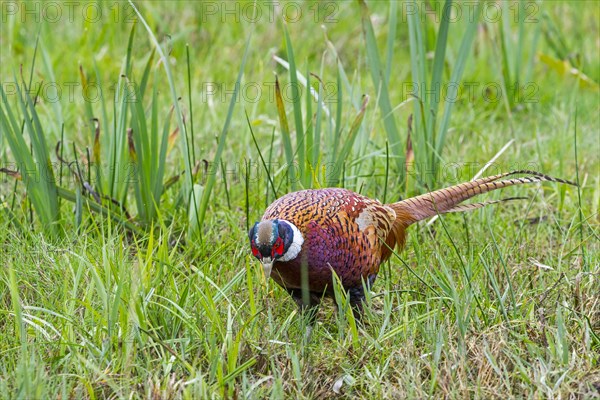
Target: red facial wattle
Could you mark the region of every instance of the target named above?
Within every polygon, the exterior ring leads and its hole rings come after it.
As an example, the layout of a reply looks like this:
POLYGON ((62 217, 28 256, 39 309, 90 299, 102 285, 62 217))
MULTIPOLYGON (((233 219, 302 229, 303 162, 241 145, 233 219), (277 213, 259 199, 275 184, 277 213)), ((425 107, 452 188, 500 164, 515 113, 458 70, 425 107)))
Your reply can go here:
POLYGON ((279 237, 272 248, 272 258, 274 259, 276 255, 278 256, 282 256, 284 251, 284 245, 283 241, 281 237, 279 237))
POLYGON ((251 247, 252 253, 256 258, 262 258, 262 257, 259 251, 253 243, 251 247))

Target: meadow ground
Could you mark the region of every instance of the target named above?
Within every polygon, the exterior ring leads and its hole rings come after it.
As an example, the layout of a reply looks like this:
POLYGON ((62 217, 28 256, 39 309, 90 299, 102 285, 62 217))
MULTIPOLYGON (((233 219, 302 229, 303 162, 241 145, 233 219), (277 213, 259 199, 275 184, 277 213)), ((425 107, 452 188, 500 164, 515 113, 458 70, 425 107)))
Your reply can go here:
POLYGON ((436 2, 367 2, 368 10, 356 2, 137 2, 152 35, 127 2, 5 2, 0 2, 0 68, 2 89, 0 147, 0 398, 455 398, 600 398, 600 96, 600 12, 597 2, 465 2, 453 3, 446 36, 441 30, 444 8, 436 2), (411 227, 406 248, 383 266, 369 298, 364 326, 356 326, 345 301, 324 303, 310 342, 302 341, 305 323, 289 296, 273 283, 266 284, 247 242, 247 230, 276 196, 301 187, 342 186, 382 200, 391 201, 469 180, 493 158, 484 175, 516 169, 531 169, 580 183, 579 188, 558 184, 521 186, 485 196, 488 200, 527 195, 528 200, 501 204, 466 214, 451 214, 411 227), (47 152, 59 190, 49 184, 41 154, 47 152), (423 111, 412 124, 414 157, 406 149, 409 116, 423 111), (289 68, 309 79, 315 95, 308 96, 305 84, 289 68), (281 107, 286 108, 288 128, 282 127, 281 107), (472 44, 460 50, 472 26, 472 44), (435 46, 447 37, 441 57, 435 46), (37 100, 34 112, 24 93, 37 100), (439 86, 427 86, 438 73, 439 86), (370 96, 361 110, 361 95, 370 96), (462 63, 464 72, 453 80, 462 63), (179 106, 170 114, 175 97, 179 106))

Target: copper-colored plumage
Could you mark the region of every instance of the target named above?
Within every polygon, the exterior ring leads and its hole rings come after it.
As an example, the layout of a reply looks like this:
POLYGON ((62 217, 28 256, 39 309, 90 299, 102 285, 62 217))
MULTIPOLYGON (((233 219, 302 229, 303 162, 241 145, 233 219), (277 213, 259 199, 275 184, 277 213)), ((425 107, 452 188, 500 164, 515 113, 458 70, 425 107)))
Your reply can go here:
POLYGON ((319 295, 332 295, 332 270, 338 275, 345 289, 349 291, 351 303, 359 306, 364 296, 363 283, 371 284, 378 273, 380 264, 392 255, 391 249, 405 246, 406 230, 411 224, 438 214, 476 209, 499 201, 461 205, 460 203, 478 194, 518 184, 548 181, 573 184, 567 181, 551 177, 532 171, 513 171, 464 183, 387 205, 348 190, 336 188, 300 191, 288 194, 273 202, 264 213, 262 221, 285 220, 295 225, 304 237, 302 249, 296 258, 285 262, 274 261, 271 277, 301 303, 300 292, 305 285, 311 294, 311 306, 318 302, 319 295), (521 178, 502 179, 517 174, 529 175, 521 178), (303 274, 302 267, 306 269, 303 286, 303 274))

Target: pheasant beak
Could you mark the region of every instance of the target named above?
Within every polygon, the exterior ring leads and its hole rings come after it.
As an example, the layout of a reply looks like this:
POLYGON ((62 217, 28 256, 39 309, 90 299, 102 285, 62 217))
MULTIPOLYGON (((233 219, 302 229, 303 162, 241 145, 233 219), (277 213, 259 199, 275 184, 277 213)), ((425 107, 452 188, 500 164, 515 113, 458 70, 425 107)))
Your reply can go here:
POLYGON ((267 279, 268 280, 270 276, 272 270, 273 262, 272 258, 266 258, 266 257, 261 260, 266 280, 267 279))

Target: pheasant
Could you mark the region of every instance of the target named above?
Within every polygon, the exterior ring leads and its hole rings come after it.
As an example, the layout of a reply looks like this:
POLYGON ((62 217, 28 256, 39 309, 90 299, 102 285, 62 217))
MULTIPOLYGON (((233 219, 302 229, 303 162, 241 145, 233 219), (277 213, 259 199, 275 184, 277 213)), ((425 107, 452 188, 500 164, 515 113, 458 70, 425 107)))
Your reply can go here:
POLYGON ((322 296, 333 296, 332 271, 338 276, 349 297, 356 318, 361 316, 365 290, 371 287, 378 273, 380 265, 390 257, 395 247, 403 249, 406 239, 406 230, 411 224, 438 214, 471 210, 510 199, 463 205, 459 204, 476 195, 514 185, 547 181, 576 185, 570 181, 554 178, 534 171, 518 170, 478 179, 390 204, 384 204, 349 190, 338 188, 303 190, 287 194, 273 202, 266 210, 260 222, 256 222, 249 232, 252 253, 262 264, 266 278, 270 277, 290 294, 302 310, 313 309, 313 318, 322 296), (518 178, 502 179, 518 174, 529 176, 518 178))

